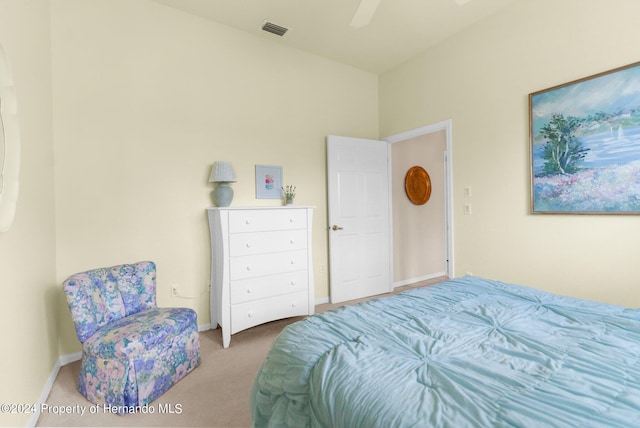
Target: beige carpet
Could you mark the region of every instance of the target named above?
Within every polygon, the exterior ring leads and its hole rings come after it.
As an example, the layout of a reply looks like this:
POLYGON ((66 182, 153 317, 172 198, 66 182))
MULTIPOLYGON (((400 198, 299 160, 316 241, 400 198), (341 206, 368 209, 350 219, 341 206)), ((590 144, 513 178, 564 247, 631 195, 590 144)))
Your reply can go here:
MULTIPOLYGON (((302 318, 298 317, 264 324, 233 335, 229 349, 222 348, 221 329, 200 332, 202 362, 200 366, 184 378, 150 405, 148 409, 155 413, 118 415, 105 412, 103 408, 93 405, 77 392, 77 379, 80 365, 79 361, 63 366, 60 370, 46 403, 49 409, 44 408, 36 426, 68 427, 251 427, 251 419, 249 407, 249 395, 252 382, 275 337, 285 326, 302 318), (84 407, 84 414, 79 414, 84 407)), ((430 285, 446 278, 440 278, 396 289, 395 293, 414 287, 430 285)), ((316 312, 322 312, 341 305, 324 304, 316 307, 316 312)), ((353 304, 366 299, 347 303, 353 304)))

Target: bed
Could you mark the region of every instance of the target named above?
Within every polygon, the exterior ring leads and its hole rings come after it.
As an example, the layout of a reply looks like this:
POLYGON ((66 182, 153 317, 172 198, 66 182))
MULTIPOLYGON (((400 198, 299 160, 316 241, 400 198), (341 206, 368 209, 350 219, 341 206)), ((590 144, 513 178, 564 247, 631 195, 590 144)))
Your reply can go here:
POLYGON ((640 310, 549 294, 540 290, 473 277, 465 277, 314 315, 286 327, 276 339, 254 380, 250 398, 254 426, 327 427, 574 427, 621 427, 640 426, 640 310))

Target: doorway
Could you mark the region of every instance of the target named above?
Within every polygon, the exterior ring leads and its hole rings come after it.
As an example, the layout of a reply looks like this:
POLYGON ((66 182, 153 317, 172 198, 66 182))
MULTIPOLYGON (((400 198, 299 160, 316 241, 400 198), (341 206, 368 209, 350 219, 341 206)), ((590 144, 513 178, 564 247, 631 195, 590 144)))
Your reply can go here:
POLYGON ((392 161, 392 197, 393 287, 397 287, 444 276, 454 277, 453 253, 452 184, 451 145, 451 120, 438 123, 384 138, 391 145, 392 161), (431 179, 432 187, 431 198, 423 205, 415 205, 410 202, 404 191, 404 177, 408 168, 413 166, 422 166, 428 173, 431 179))
MULTIPOLYGON (((332 303, 388 292, 401 285, 421 281, 445 275, 454 277, 452 213, 452 167, 450 159, 451 147, 451 120, 439 123, 388 137, 380 141, 334 136, 329 136, 327 142, 327 152, 329 239, 329 254, 330 294, 332 303), (441 246, 441 267, 431 274, 415 276, 398 281, 394 280, 393 219, 391 204, 392 187, 390 153, 394 144, 435 133, 444 134, 444 150, 440 152, 441 166, 439 181, 443 188, 440 192, 441 203, 438 214, 444 219, 439 230, 441 246), (389 216, 383 215, 386 210, 389 216)), ((418 256, 423 255, 418 248, 418 256)))

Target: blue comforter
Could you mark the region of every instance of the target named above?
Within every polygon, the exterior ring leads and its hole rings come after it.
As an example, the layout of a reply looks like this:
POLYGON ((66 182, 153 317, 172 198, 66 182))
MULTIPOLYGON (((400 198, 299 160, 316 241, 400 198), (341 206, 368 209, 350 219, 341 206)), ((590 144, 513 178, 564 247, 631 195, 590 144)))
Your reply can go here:
POLYGON ((471 277, 465 277, 312 316, 285 328, 278 337, 257 375, 251 393, 251 409, 255 426, 329 427, 626 427, 640 426, 640 311, 621 307, 549 294, 539 290, 471 277))

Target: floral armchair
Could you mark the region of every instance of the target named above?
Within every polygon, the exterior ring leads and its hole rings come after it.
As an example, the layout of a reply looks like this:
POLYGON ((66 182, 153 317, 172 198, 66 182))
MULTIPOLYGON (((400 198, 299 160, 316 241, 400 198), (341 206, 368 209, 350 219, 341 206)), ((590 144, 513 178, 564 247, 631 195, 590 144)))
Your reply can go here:
POLYGON ((96 269, 73 275, 63 282, 63 286, 78 338, 83 346, 78 391, 92 403, 108 405, 119 413, 125 413, 133 407, 146 406, 200 364, 200 344, 195 310, 185 308, 157 308, 156 303, 156 265, 150 261, 96 269))

